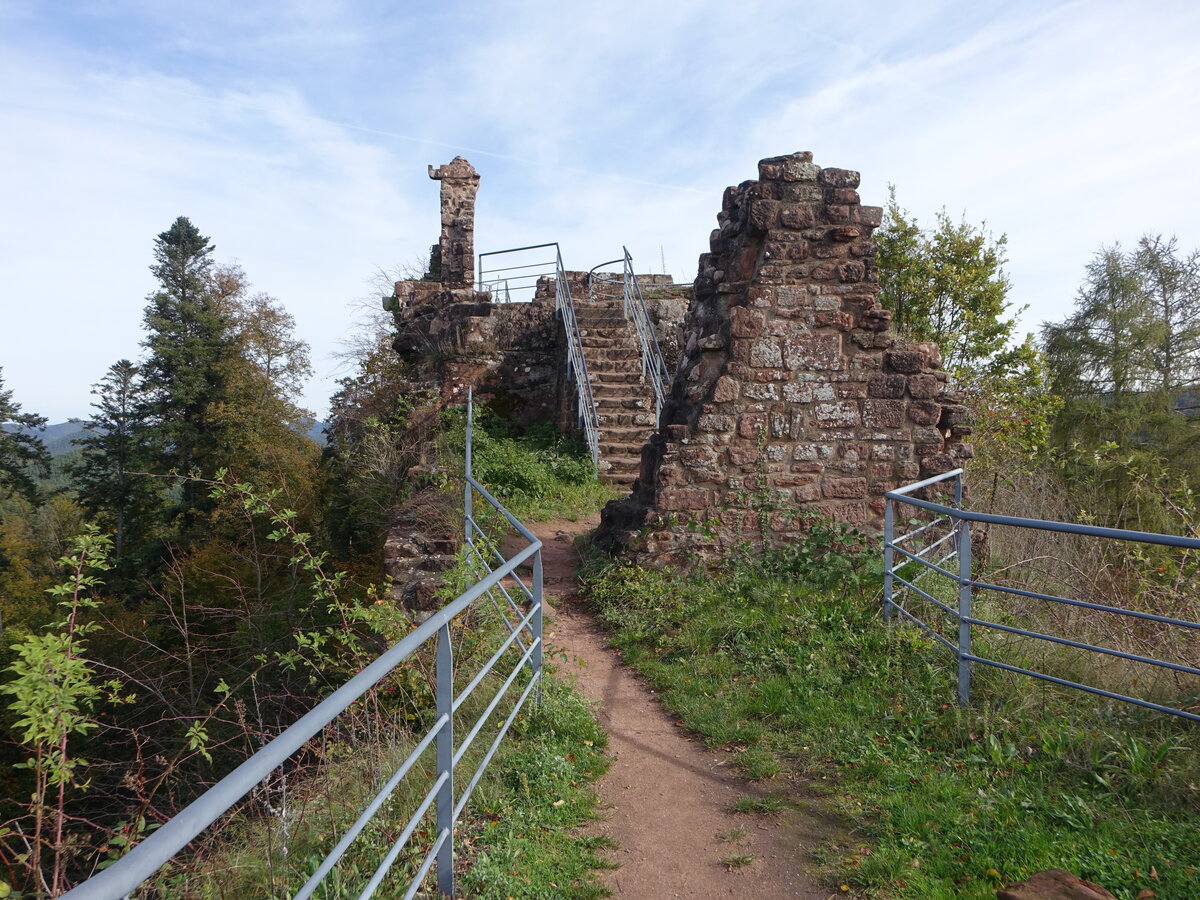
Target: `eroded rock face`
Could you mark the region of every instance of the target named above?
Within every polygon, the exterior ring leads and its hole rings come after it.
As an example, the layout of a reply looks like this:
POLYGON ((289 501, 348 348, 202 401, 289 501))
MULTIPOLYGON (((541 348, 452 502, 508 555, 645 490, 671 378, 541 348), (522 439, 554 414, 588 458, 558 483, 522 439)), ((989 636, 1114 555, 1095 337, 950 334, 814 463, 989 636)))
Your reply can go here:
POLYGON ((1006 888, 997 891, 997 900, 1116 900, 1114 895, 1099 885, 1083 880, 1063 869, 1051 869, 1037 873, 1025 882, 1009 884, 1006 888))
POLYGON ((955 468, 973 452, 962 439, 971 429, 934 344, 903 345, 887 332, 892 316, 878 304, 873 231, 882 221, 881 208, 860 206, 858 172, 816 166, 807 152, 760 161, 758 179, 727 189, 708 253, 701 255, 694 297, 683 326, 682 354, 659 430, 643 451, 642 468, 632 496, 606 508, 598 539, 606 547, 624 546, 643 561, 672 565, 694 555, 716 557, 742 542, 785 543, 805 530, 794 510, 810 509, 870 531, 881 527, 885 492, 902 484, 955 468), (632 532, 647 529, 631 544, 632 532))

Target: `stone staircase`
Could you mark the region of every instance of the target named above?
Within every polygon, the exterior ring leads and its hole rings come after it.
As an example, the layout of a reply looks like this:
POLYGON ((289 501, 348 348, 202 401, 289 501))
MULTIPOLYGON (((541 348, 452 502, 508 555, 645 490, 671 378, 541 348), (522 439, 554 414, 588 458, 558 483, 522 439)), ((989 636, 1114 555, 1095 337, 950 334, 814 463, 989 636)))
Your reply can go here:
POLYGON ((599 423, 599 467, 601 480, 612 484, 631 485, 639 473, 641 449, 657 426, 653 389, 643 378, 640 346, 633 325, 624 318, 620 297, 606 297, 595 291, 592 299, 575 300, 574 307, 599 423))

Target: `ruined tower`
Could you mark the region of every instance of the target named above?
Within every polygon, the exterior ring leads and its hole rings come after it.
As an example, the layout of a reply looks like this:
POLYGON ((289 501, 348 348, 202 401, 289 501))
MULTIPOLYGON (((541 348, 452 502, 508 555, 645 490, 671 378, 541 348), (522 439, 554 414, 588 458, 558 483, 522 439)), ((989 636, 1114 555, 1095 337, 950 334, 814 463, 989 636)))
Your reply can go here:
POLYGON ((475 204, 480 178, 473 166, 464 157, 456 156, 451 162, 436 168, 428 166, 429 178, 440 181, 441 228, 439 243, 440 283, 451 287, 470 286, 474 280, 474 245, 473 240, 475 204))

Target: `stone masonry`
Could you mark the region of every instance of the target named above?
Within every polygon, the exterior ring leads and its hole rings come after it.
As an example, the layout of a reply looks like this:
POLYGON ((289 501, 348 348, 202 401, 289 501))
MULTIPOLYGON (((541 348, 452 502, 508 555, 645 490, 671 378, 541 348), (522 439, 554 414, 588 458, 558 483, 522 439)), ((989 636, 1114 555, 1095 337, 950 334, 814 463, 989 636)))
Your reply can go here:
POLYGON ((473 241, 475 200, 480 178, 473 166, 463 157, 457 156, 450 162, 435 169, 432 165, 428 167, 429 177, 440 182, 441 230, 438 254, 440 261, 440 281, 449 286, 470 286, 474 280, 474 245, 473 241))
POLYGON ((744 541, 778 544, 797 538, 806 526, 795 510, 812 510, 872 532, 881 526, 885 492, 907 482, 955 468, 970 455, 968 415, 941 367, 936 344, 903 344, 888 333, 891 315, 878 304, 872 232, 881 223, 882 209, 859 205, 859 172, 814 165, 810 152, 761 160, 758 179, 726 190, 708 253, 701 255, 692 304, 683 327, 684 347, 659 430, 643 450, 640 473, 630 498, 608 504, 598 536, 602 546, 625 546, 644 561, 669 565, 697 555, 711 558, 744 541))

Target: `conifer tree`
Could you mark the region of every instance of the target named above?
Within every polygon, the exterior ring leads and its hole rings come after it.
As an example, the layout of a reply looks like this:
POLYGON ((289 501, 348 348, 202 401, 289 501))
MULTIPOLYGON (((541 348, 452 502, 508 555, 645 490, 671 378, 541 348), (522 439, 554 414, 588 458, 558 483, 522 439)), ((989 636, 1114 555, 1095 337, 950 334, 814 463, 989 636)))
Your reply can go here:
POLYGON ((122 359, 113 365, 92 391, 99 399, 92 405, 95 411, 85 425, 89 435, 76 441, 83 451, 72 469, 74 484, 81 503, 91 514, 103 516, 110 520, 114 533, 113 559, 118 568, 122 568, 127 546, 137 547, 152 527, 161 499, 153 479, 145 474, 151 466, 145 390, 139 378, 139 369, 130 360, 122 359))
POLYGON ((35 504, 39 498, 38 487, 32 473, 48 471, 50 457, 42 441, 33 431, 41 428, 46 424, 47 418, 34 414, 21 412, 21 405, 13 400, 12 391, 3 389, 3 377, 0 373, 0 425, 16 426, 11 430, 0 427, 0 491, 14 491, 35 504))
MULTIPOLYGON (((211 474, 223 465, 219 450, 222 445, 221 424, 211 420, 211 409, 225 400, 227 363, 235 351, 231 322, 211 288, 213 244, 185 217, 181 217, 155 239, 153 272, 161 288, 149 297, 143 320, 149 333, 143 343, 148 353, 141 369, 151 427, 151 442, 160 471, 175 471, 184 476, 194 472, 211 474)), ((207 506, 206 492, 195 484, 183 482, 177 514, 185 530, 191 524, 196 510, 207 506)))

